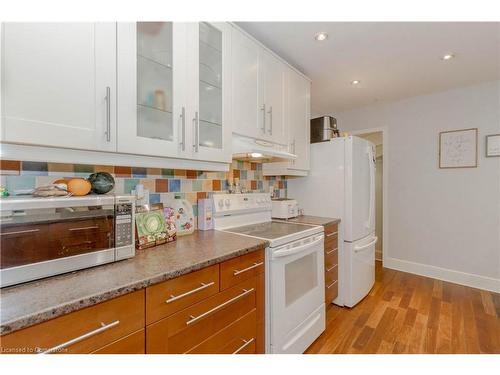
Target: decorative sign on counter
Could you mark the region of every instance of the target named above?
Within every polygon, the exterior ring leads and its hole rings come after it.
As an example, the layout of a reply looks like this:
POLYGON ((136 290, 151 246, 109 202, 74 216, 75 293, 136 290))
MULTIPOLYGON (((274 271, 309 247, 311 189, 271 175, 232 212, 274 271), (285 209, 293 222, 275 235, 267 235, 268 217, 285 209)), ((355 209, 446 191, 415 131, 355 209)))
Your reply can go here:
POLYGON ((486 157, 500 157, 500 134, 492 134, 494 135, 490 135, 486 136, 486 157))
POLYGON ((452 168, 473 168, 477 167, 478 158, 477 151, 477 146, 478 128, 473 128, 469 129, 439 132, 439 168, 443 169, 452 168))

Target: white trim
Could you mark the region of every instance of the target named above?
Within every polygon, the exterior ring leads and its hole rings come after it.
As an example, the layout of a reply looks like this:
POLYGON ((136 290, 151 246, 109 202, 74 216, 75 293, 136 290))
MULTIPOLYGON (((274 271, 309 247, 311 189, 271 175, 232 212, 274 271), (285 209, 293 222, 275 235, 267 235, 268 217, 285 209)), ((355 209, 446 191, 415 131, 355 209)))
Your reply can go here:
POLYGON ((186 169, 208 171, 229 171, 229 163, 207 162, 194 160, 159 157, 120 153, 80 150, 50 147, 34 146, 0 143, 0 158, 8 160, 35 161, 61 163, 86 164, 157 168, 182 169, 186 169))
POLYGON ((499 293, 500 291, 500 279, 498 279, 472 274, 462 272, 444 268, 392 258, 384 255, 384 267, 400 271, 419 275, 454 283, 467 286, 499 293))
POLYGON ((382 265, 386 267, 386 263, 389 259, 389 196, 388 192, 389 164, 389 136, 388 127, 383 127, 366 129, 349 132, 350 135, 357 135, 376 132, 382 132, 383 138, 383 177, 382 197, 383 213, 383 222, 382 245, 382 265))

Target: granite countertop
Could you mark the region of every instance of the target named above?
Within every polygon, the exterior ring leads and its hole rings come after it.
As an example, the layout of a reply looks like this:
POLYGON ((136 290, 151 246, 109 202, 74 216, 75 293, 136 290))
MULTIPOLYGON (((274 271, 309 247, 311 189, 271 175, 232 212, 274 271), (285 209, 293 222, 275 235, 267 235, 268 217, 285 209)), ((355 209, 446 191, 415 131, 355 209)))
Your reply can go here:
POLYGON ((294 223, 307 224, 316 225, 320 225, 324 226, 332 224, 336 224, 340 223, 340 219, 336 218, 323 217, 307 215, 300 215, 300 216, 286 220, 287 219, 272 219, 278 221, 281 221, 294 223))
POLYGON ((240 235, 211 230, 213 231, 197 231, 192 235, 179 237, 177 241, 144 250, 138 250, 134 258, 58 276, 1 289, 0 294, 0 336, 42 322, 149 286, 256 250, 267 245, 267 241, 240 235))

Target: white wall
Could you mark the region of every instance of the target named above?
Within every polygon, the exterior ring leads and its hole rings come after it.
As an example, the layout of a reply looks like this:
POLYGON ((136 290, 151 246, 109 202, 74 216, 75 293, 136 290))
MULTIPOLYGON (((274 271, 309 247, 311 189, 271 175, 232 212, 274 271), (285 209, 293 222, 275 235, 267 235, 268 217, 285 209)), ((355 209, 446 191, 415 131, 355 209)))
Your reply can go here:
POLYGON ((500 80, 475 86, 406 99, 396 102, 336 114, 341 132, 383 127, 387 129, 388 142, 384 146, 384 156, 387 160, 388 186, 388 208, 386 245, 385 266, 500 292, 500 158, 485 158, 485 135, 500 133, 500 80), (479 167, 471 169, 454 169, 444 170, 438 168, 438 136, 440 131, 474 127, 479 128, 479 167))

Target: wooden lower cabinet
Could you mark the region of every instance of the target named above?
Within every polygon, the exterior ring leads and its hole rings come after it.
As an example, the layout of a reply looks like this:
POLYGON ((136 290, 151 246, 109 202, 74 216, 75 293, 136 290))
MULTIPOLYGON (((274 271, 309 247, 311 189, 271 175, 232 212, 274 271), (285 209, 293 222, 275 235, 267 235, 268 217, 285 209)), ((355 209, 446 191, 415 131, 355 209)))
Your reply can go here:
POLYGON ((325 242, 324 246, 325 268, 325 300, 326 304, 331 304, 338 295, 338 224, 333 224, 325 226, 325 242))
POLYGON ((264 353, 264 329, 265 293, 264 248, 255 252, 217 264, 141 290, 118 297, 0 337, 1 353, 56 353, 133 354, 158 353, 264 353))

